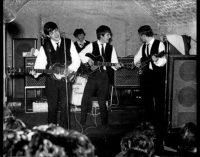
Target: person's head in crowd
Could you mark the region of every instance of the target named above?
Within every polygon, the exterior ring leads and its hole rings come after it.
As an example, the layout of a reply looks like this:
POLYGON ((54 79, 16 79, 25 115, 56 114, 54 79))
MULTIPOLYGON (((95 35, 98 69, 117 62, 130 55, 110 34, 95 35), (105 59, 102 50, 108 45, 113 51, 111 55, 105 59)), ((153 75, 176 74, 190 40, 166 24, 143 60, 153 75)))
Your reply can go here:
POLYGON ((14 117, 15 116, 9 116, 11 117, 7 117, 5 120, 4 118, 3 126, 3 130, 20 130, 24 128, 26 128, 26 127, 25 123, 21 120, 14 117))
POLYGON ((21 120, 17 118, 13 115, 11 110, 7 107, 4 107, 3 110, 3 130, 20 130, 24 128, 26 128, 26 127, 25 123, 21 120))
POLYGON ((193 122, 189 122, 185 124, 181 127, 180 131, 179 144, 178 148, 179 146, 179 151, 183 153, 183 154, 188 153, 196 153, 197 151, 197 128, 196 124, 193 123, 193 122))
POLYGON ((138 125, 137 125, 133 131, 135 135, 138 131, 139 134, 141 134, 142 131, 142 134, 146 135, 146 136, 152 140, 154 140, 156 137, 156 127, 155 129, 154 125, 147 121, 143 121, 145 122, 142 122, 138 125))
POLYGON ((155 130, 152 124, 148 122, 142 122, 140 125, 136 126, 134 130, 123 137, 120 143, 121 147, 121 151, 125 151, 126 152, 130 149, 136 150, 139 151, 146 153, 150 156, 154 153, 154 146, 155 130))
POLYGON ((10 111, 9 107, 5 106, 3 108, 3 117, 4 119, 13 115, 11 109, 10 111))
POLYGON ((76 28, 73 34, 76 39, 82 43, 85 39, 86 34, 85 33, 83 29, 81 28, 77 29, 76 28))

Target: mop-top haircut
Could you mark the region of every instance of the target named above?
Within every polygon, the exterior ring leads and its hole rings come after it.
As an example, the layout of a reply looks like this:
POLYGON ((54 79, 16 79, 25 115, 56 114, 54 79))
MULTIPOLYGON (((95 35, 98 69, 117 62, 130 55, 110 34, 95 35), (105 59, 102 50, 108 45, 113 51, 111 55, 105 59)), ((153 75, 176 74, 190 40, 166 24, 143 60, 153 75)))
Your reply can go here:
POLYGON ((43 32, 44 30, 45 35, 49 35, 49 33, 56 29, 58 29, 58 27, 56 23, 52 22, 47 22, 44 26, 43 32))
POLYGON ((76 37, 80 34, 82 34, 86 35, 83 29, 81 28, 77 29, 76 28, 73 34, 75 38, 76 37))
POLYGON ((141 35, 145 35, 149 37, 152 37, 154 33, 153 32, 152 28, 148 25, 144 25, 142 26, 138 29, 138 33, 141 35))
POLYGON ((102 25, 98 27, 96 31, 97 39, 100 39, 101 34, 102 36, 107 33, 110 33, 112 37, 112 33, 111 30, 108 26, 104 25, 102 25))

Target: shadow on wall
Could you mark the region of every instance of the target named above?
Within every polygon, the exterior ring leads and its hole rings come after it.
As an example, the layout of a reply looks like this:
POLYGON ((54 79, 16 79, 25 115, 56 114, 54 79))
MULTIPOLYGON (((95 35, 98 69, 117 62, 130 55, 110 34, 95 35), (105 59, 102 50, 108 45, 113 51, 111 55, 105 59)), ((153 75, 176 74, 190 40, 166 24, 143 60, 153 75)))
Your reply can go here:
POLYGON ((22 34, 23 34, 23 30, 20 24, 19 24, 15 22, 10 22, 12 23, 7 23, 6 26, 7 31, 10 36, 14 38, 19 37, 21 33, 22 34))

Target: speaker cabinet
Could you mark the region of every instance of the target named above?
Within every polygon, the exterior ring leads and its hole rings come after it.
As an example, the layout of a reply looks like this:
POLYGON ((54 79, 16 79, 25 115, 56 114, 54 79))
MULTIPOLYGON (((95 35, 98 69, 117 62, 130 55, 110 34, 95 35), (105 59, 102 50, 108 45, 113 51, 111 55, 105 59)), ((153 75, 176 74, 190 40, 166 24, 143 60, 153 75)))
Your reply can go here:
MULTIPOLYGON (((39 76, 38 78, 34 78, 34 77, 30 75, 26 75, 25 78, 25 86, 27 87, 34 86, 38 86, 36 87, 41 86, 45 86, 45 77, 43 76, 39 76)), ((25 68, 33 68, 35 63, 36 57, 25 57, 25 68)))
MULTIPOLYGON (((23 52, 30 52, 31 48, 36 48, 37 46, 37 39, 35 38, 14 38, 12 41, 12 66, 15 68, 24 68, 24 63, 23 52)), ((13 77, 12 84, 12 94, 13 98, 24 98, 24 76, 15 76, 17 77, 13 77)))
POLYGON ((171 55, 173 56, 169 56, 168 65, 168 77, 167 79, 168 83, 167 89, 168 87, 168 103, 169 115, 168 119, 170 123, 169 124, 170 129, 177 128, 184 124, 188 122, 192 122, 196 124, 197 120, 197 89, 196 91, 197 84, 196 80, 197 68, 196 61, 197 63, 197 57, 195 56, 175 56, 171 55))
MULTIPOLYGON (((125 87, 138 87, 140 84, 139 78, 138 71, 136 68, 132 69, 125 68, 121 68, 121 69, 114 71, 114 86, 125 87)), ((121 63, 131 63, 133 62, 133 58, 118 58, 118 61, 121 63)))

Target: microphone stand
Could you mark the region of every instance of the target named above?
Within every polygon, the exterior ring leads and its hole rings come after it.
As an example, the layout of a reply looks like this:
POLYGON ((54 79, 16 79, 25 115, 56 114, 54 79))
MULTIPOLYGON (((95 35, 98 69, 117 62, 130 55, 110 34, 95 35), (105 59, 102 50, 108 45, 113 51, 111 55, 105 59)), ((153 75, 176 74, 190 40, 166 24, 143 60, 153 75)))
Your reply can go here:
MULTIPOLYGON (((70 123, 69 117, 70 119, 69 112, 69 105, 68 90, 68 83, 67 76, 65 77, 66 85, 66 99, 67 105, 66 103, 67 107, 67 129, 69 129, 69 121, 70 123)), ((65 62, 65 69, 66 71, 68 67, 67 66, 67 60, 66 47, 65 34, 63 35, 64 43, 64 48, 65 62)))
POLYGON ((169 43, 165 37, 164 42, 166 42, 166 46, 165 44, 166 48, 165 49, 167 57, 166 56, 167 60, 166 66, 165 70, 166 68, 165 75, 165 107, 164 105, 165 111, 165 121, 167 126, 165 131, 168 131, 168 128, 170 124, 170 120, 169 118, 170 116, 168 112, 169 110, 169 98, 168 100, 169 94, 169 85, 168 78, 169 80, 168 76, 169 78, 168 74, 169 66, 170 62, 169 64, 170 59, 169 58, 169 54, 170 50, 169 43))

